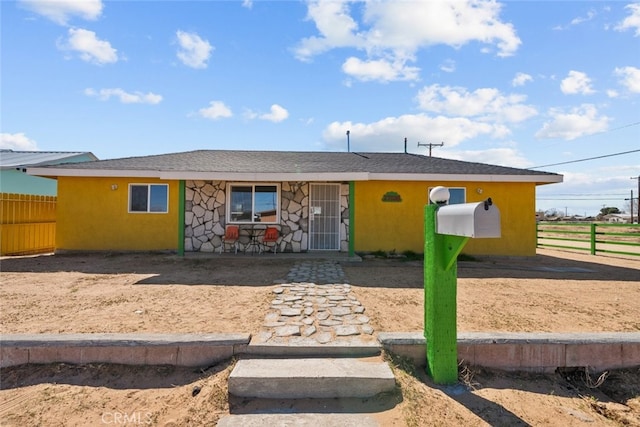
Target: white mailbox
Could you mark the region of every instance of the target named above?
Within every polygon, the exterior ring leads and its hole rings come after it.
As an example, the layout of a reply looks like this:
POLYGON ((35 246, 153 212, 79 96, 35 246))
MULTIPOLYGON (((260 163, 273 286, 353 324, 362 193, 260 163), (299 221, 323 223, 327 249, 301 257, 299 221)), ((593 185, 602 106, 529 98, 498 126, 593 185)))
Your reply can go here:
POLYGON ((494 207, 490 198, 483 202, 449 205, 441 206, 436 213, 436 232, 440 234, 451 235, 475 238, 501 238, 500 213, 497 207, 494 207))

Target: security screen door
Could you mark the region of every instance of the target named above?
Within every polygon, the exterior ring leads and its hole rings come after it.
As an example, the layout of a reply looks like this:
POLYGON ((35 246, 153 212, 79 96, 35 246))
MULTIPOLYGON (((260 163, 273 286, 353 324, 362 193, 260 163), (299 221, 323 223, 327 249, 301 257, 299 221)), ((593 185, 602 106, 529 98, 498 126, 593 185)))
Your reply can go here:
POLYGON ((310 193, 309 224, 309 250, 339 250, 340 246, 340 184, 311 184, 310 193))

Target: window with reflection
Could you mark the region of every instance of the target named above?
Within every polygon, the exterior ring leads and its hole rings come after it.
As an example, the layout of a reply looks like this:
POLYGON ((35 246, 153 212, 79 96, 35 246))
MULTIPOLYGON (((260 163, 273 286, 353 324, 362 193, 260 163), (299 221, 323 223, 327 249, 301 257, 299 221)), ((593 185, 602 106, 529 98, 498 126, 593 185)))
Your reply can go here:
POLYGON ((129 184, 129 212, 134 213, 168 213, 168 184, 129 184))
MULTIPOLYGON (((462 187, 463 188, 449 187, 450 198, 448 203, 449 205, 466 203, 466 188, 462 187)), ((429 200, 429 195, 433 187, 429 187, 427 193, 427 198, 430 204, 434 203, 429 200)))
POLYGON ((279 187, 274 184, 257 184, 253 185, 241 184, 230 184, 229 209, 229 222, 234 223, 279 223, 279 187))

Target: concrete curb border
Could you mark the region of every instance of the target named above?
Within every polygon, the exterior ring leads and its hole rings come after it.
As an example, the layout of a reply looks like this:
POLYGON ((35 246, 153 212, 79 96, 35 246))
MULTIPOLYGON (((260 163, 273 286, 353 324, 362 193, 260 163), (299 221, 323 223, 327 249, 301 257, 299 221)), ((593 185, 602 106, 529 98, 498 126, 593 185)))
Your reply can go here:
MULTIPOLYGON (((589 367, 597 371, 640 366, 640 333, 512 333, 490 332, 469 332, 458 334, 458 360, 473 366, 480 366, 511 371, 552 372, 558 368, 589 367)), ((417 366, 426 366, 426 342, 422 332, 404 332, 384 333, 380 332, 377 337, 385 350, 397 355, 407 357, 417 366)))
MULTIPOLYGON (((241 354, 251 354, 249 347, 251 335, 247 333, 175 334, 3 334, 0 343, 0 368, 24 364, 69 363, 77 364, 104 363, 143 365, 207 366, 241 354)), ((635 367, 640 365, 640 333, 524 333, 469 332, 458 334, 458 359, 471 365, 515 371, 552 372, 559 367, 588 367, 598 370, 635 367)), ((426 346, 422 331, 416 332, 378 332, 378 340, 386 351, 409 358, 417 366, 426 366, 426 346)), ((278 348, 283 357, 288 354, 285 348, 278 348)), ((297 355, 304 354, 301 349, 296 349, 297 355)), ((315 353, 321 353, 322 349, 317 347, 315 353)))
POLYGON ((0 368, 24 364, 69 363, 77 364, 104 363, 139 365, 169 365, 194 367, 211 365, 245 351, 250 339, 249 333, 182 334, 105 334, 4 334, 0 342, 0 368))

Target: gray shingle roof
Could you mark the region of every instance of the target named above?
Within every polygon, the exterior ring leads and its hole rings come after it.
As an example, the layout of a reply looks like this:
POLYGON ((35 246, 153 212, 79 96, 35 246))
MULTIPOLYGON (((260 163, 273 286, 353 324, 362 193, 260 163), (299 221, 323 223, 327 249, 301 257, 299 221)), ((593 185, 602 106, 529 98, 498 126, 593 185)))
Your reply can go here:
POLYGON ((92 158, 97 159, 94 155, 88 152, 62 152, 40 151, 26 151, 0 150, 0 166, 2 169, 9 168, 29 166, 41 166, 46 165, 59 164, 71 161, 80 156, 87 155, 92 158))
POLYGON ((165 180, 219 180, 245 182, 300 181, 334 182, 379 180, 394 181, 465 181, 488 182, 532 182, 538 184, 562 182, 562 175, 553 173, 419 155, 407 153, 304 152, 208 150, 195 151, 115 159, 51 166, 28 168, 26 172, 32 175, 55 177, 65 176, 88 177, 120 177, 155 178, 165 180))
POLYGON ((343 152, 297 152, 263 151, 198 150, 195 151, 77 163, 64 165, 64 169, 70 169, 124 171, 151 171, 239 173, 349 173, 400 174, 432 174, 495 175, 560 176, 553 173, 479 163, 432 157, 408 153, 365 153, 343 152))

